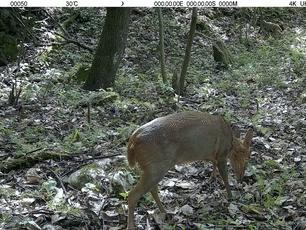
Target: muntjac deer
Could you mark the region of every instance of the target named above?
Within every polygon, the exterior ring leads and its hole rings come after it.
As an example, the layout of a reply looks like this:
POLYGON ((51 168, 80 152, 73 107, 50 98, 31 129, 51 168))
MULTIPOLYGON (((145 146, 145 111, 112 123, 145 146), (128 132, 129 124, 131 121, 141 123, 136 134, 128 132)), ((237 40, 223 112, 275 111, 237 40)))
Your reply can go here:
POLYGON ((138 128, 131 136, 128 145, 128 154, 127 156, 129 164, 132 168, 137 163, 142 172, 140 179, 136 186, 129 192, 128 199, 128 224, 127 229, 134 229, 134 211, 138 201, 145 193, 150 191, 161 212, 166 212, 159 198, 157 186, 169 169, 177 164, 202 160, 211 161, 218 169, 220 175, 223 179, 228 196, 228 199, 232 197, 228 179, 227 158, 229 158, 232 167, 235 174, 239 180, 243 177, 248 159, 250 158, 250 146, 253 133, 252 129, 248 130, 243 141, 234 136, 230 124, 225 121, 222 117, 200 112, 182 112, 158 118, 138 128))

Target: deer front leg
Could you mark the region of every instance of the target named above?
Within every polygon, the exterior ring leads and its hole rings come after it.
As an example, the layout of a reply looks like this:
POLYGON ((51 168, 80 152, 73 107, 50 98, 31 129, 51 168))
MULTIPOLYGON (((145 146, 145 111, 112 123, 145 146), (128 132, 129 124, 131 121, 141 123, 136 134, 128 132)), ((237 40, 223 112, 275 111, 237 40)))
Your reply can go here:
POLYGON ((228 198, 230 201, 232 198, 232 194, 230 188, 230 186, 228 180, 228 173, 227 160, 222 158, 223 159, 218 160, 217 165, 219 173, 222 178, 227 192, 228 198))

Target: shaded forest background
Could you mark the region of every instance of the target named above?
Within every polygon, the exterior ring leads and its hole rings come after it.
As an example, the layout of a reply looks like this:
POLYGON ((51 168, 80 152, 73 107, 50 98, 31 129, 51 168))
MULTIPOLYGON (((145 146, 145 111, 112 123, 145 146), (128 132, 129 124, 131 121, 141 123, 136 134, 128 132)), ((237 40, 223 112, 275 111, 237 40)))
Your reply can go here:
POLYGON ((9 9, 1 8, 0 13, 0 224, 1 229, 122 229, 126 227, 127 204, 127 193, 138 177, 138 173, 127 166, 125 155, 128 138, 134 129, 154 118, 179 111, 194 110, 220 114, 244 131, 251 125, 255 130, 251 158, 244 181, 240 184, 231 178, 235 199, 228 204, 221 180, 210 181, 211 164, 198 162, 188 166, 178 166, 171 170, 160 185, 161 197, 172 218, 166 220, 156 211, 156 206, 149 195, 144 198, 136 211, 138 229, 208 229, 212 228, 271 229, 306 229, 306 223, 306 156, 306 64, 306 12, 301 9, 279 8, 250 8, 198 9, 197 21, 186 78, 184 95, 178 97, 173 88, 172 74, 181 70, 190 26, 192 10, 187 8, 163 9, 165 61, 167 80, 163 81, 160 68, 159 24, 157 9, 139 8, 131 9, 129 29, 125 51, 116 75, 115 83, 110 87, 96 91, 83 90, 104 23, 107 9, 92 8, 68 9, 55 8, 9 9), (228 61, 218 59, 217 50, 224 46, 228 61))

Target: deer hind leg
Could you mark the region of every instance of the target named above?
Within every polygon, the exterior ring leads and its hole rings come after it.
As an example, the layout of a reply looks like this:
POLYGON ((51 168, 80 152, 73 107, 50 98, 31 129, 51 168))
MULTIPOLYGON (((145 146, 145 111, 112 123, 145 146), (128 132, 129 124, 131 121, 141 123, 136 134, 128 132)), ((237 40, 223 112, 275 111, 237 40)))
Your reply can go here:
POLYGON ((151 191, 152 196, 157 204, 157 205, 159 209, 162 213, 166 213, 166 211, 163 206, 158 194, 158 189, 157 184, 151 191))
POLYGON ((127 229, 135 229, 134 222, 134 213, 137 203, 142 196, 146 193, 150 191, 153 191, 154 195, 152 194, 159 207, 160 207, 161 203, 158 196, 157 197, 157 201, 156 198, 157 190, 154 189, 158 187, 157 186, 158 182, 163 178, 167 171, 168 171, 169 167, 160 168, 158 164, 154 165, 151 165, 145 168, 138 183, 136 185, 129 193, 128 198, 128 222, 127 229))
POLYGON ((214 153, 214 159, 212 161, 213 167, 213 171, 210 177, 210 180, 212 180, 216 181, 217 177, 217 168, 218 164, 217 161, 218 161, 217 159, 220 146, 220 141, 219 137, 216 141, 216 143, 214 153))

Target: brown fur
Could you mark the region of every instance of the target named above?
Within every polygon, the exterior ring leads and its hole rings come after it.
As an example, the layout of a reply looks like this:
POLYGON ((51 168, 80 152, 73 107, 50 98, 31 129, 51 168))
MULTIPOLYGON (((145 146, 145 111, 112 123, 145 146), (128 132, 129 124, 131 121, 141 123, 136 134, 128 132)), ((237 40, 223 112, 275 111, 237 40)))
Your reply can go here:
POLYGON ((158 196, 158 192, 157 185, 170 168, 177 164, 201 160, 211 161, 217 168, 224 182, 228 197, 231 198, 231 193, 228 181, 227 168, 227 158, 229 158, 235 174, 239 180, 243 177, 246 163, 250 155, 249 147, 251 142, 252 134, 252 130, 248 131, 246 137, 243 141, 233 135, 230 125, 221 117, 199 112, 183 112, 164 117, 158 118, 138 128, 132 135, 129 141, 127 158, 130 166, 134 167, 137 162, 142 172, 140 180, 135 187, 129 194, 128 201, 129 208, 128 229, 134 229, 134 212, 137 203, 141 196, 150 191, 160 210, 165 211, 158 196))
POLYGON ((132 140, 130 140, 128 146, 127 152, 127 156, 128 162, 130 167, 135 167, 136 163, 135 154, 134 148, 134 144, 132 140))

